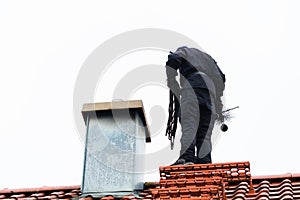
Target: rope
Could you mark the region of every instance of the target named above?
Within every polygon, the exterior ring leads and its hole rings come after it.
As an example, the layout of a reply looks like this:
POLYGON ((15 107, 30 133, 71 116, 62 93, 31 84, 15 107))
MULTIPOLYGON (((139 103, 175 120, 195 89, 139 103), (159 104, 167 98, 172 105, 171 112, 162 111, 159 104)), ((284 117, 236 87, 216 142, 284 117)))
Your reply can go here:
POLYGON ((179 101, 176 97, 174 93, 170 90, 169 95, 169 107, 168 109, 169 113, 167 125, 166 134, 164 135, 168 136, 168 138, 170 141, 171 146, 171 150, 173 150, 174 146, 174 143, 177 126, 178 118, 178 114, 180 105, 179 101))

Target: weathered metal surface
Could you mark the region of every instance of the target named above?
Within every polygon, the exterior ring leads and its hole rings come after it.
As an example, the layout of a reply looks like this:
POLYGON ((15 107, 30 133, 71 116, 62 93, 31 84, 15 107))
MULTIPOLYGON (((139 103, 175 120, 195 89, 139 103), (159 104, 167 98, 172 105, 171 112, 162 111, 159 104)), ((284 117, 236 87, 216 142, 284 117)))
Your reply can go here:
POLYGON ((118 101, 110 102, 92 103, 88 103, 83 105, 82 112, 83 117, 86 124, 87 124, 87 116, 90 115, 95 115, 97 111, 97 113, 101 112, 112 111, 114 112, 118 110, 125 110, 128 112, 136 112, 138 113, 145 128, 146 140, 146 142, 151 142, 151 138, 150 133, 148 126, 144 109, 143 104, 141 100, 131 100, 129 101, 118 101))
POLYGON ((146 130, 141 117, 136 109, 117 109, 112 111, 104 110, 99 110, 95 112, 88 112, 86 120, 87 128, 86 143, 84 167, 82 187, 82 191, 83 195, 104 196, 109 194, 115 196, 134 193, 135 191, 142 190, 144 180, 143 173, 144 168, 145 142, 146 130))
POLYGON ((108 102, 92 103, 88 103, 83 105, 82 113, 83 112, 96 111, 109 110, 124 109, 139 108, 143 107, 142 101, 140 100, 132 100, 130 101, 120 101, 108 102))

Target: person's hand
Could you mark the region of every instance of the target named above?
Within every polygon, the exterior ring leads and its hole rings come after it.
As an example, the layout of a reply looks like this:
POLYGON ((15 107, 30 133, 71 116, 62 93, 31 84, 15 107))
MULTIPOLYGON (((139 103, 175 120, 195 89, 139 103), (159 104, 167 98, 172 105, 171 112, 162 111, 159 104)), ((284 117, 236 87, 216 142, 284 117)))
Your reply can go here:
POLYGON ((224 122, 225 118, 223 111, 222 113, 223 106, 222 102, 219 100, 216 105, 216 119, 217 123, 221 124, 222 123, 224 122))
POLYGON ((222 113, 220 114, 216 113, 216 120, 218 124, 220 124, 224 123, 225 118, 223 114, 222 113))

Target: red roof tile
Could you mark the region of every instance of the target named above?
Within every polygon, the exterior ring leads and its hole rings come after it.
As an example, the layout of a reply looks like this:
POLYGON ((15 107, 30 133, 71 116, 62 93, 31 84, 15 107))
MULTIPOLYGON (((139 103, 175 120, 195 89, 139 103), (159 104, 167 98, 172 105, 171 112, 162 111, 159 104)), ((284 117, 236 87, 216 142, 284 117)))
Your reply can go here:
MULTIPOLYGON (((145 190, 140 193, 138 197, 131 195, 124 196, 122 199, 158 199, 156 200, 170 199, 174 200, 195 199, 203 200, 208 199, 236 199, 254 200, 269 199, 300 199, 300 174, 292 174, 265 176, 251 176, 249 162, 238 162, 234 163, 224 163, 197 165, 165 166, 160 168, 160 179, 159 183, 145 183, 145 190)), ((22 200, 45 199, 66 199, 79 198, 81 194, 80 186, 75 186, 30 188, 24 189, 6 189, 0 190, 0 199, 15 199, 22 200)), ((113 195, 100 198, 103 200, 113 200, 113 195)), ((90 196, 81 199, 90 200, 94 199, 90 196)))
POLYGON ((45 187, 35 188, 15 189, 6 189, 0 190, 0 199, 16 199, 21 200, 42 199, 69 199, 80 196, 81 195, 80 186, 64 186, 60 187, 45 187))

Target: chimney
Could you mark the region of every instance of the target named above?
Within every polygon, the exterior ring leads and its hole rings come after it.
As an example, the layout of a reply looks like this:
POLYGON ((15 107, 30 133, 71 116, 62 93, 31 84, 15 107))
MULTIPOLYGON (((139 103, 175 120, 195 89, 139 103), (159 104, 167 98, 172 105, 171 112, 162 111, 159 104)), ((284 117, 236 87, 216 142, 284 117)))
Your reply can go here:
POLYGON ((124 101, 84 104, 83 106, 82 113, 86 126, 85 150, 83 176, 82 184, 81 188, 82 192, 82 196, 102 197, 108 195, 112 195, 117 198, 130 194, 136 194, 143 189, 144 183, 144 169, 145 147, 145 142, 151 142, 150 135, 145 116, 143 105, 141 100, 124 101))

